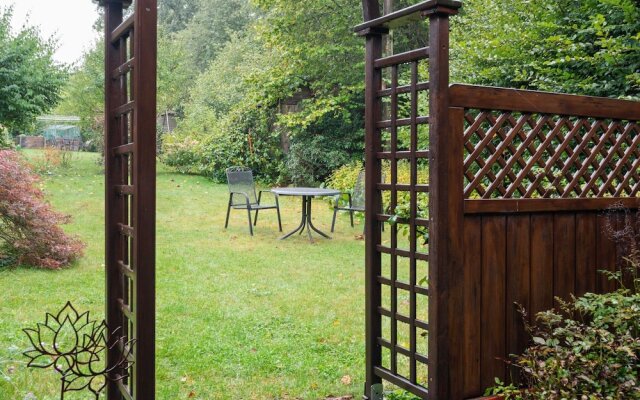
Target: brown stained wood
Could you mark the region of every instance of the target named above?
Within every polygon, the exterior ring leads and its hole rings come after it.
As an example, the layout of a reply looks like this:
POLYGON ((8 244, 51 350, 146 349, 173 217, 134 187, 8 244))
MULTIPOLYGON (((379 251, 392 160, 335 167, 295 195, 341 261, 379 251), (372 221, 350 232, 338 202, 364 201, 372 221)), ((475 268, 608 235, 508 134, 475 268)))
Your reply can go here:
POLYGON ((640 204, 640 198, 616 197, 618 198, 599 198, 577 199, 497 199, 493 200, 485 199, 468 199, 464 201, 464 214, 501 213, 547 212, 580 211, 596 211, 605 210, 614 205, 621 204, 626 208, 633 209, 639 208, 640 204))
POLYGON ((596 286, 599 293, 615 291, 616 285, 615 281, 608 279, 607 275, 600 271, 616 271, 616 245, 613 241, 610 234, 611 221, 609 215, 602 213, 597 215, 596 220, 596 265, 597 271, 596 286))
POLYGON ((462 376, 458 378, 463 380, 463 398, 469 398, 483 391, 480 380, 481 372, 481 342, 482 328, 481 324, 482 290, 482 260, 480 256, 482 252, 482 221, 480 216, 469 216, 464 219, 464 272, 463 276, 464 296, 464 305, 461 317, 464 322, 464 337, 462 343, 463 360, 462 364, 463 368, 462 376))
POLYGON ((554 257, 554 227, 553 214, 546 213, 544 214, 533 214, 531 217, 531 265, 530 283, 531 303, 529 313, 532 318, 535 313, 553 308, 554 257))
MULTIPOLYGON (((382 355, 380 346, 377 339, 382 336, 381 316, 376 312, 381 305, 381 289, 376 277, 381 275, 381 256, 378 248, 381 243, 380 223, 377 219, 377 212, 382 209, 381 204, 380 193, 376 186, 381 180, 381 162, 375 155, 381 151, 380 135, 375 123, 381 119, 382 112, 380 102, 376 94, 382 88, 382 76, 380 70, 374 67, 374 60, 380 58, 382 53, 382 38, 380 34, 372 33, 366 36, 365 89, 365 257, 365 322, 366 332, 365 355, 365 398, 371 399, 371 386, 381 382, 381 377, 376 368, 380 368, 382 361, 382 355)), ((365 9, 365 13, 374 13, 374 9, 365 9)))
MULTIPOLYGON (((411 85, 406 85, 402 86, 398 86, 395 90, 395 94, 401 94, 410 93, 413 89, 411 85)), ((416 90, 421 91, 427 91, 429 88, 429 82, 421 82, 416 85, 416 90)), ((379 90, 377 94, 379 97, 391 96, 392 92, 391 88, 379 90)))
POLYGON ((111 32, 107 36, 111 43, 115 44, 117 42, 122 38, 126 36, 130 33, 133 28, 134 24, 134 14, 132 14, 111 32))
POLYGON ((637 231, 639 222, 638 217, 637 210, 630 210, 626 211, 620 211, 617 216, 617 228, 618 232, 627 232, 621 236, 626 238, 618 241, 616 247, 617 268, 622 271, 622 282, 625 288, 632 288, 634 283, 634 277, 631 268, 634 268, 627 259, 632 251, 631 242, 634 241, 633 234, 637 231))
POLYGON ((506 216, 483 216, 482 221, 482 301, 481 324, 482 329, 481 346, 481 386, 486 388, 495 384, 494 378, 506 379, 506 366, 503 360, 507 355, 505 326, 506 326, 506 241, 506 216))
POLYGON ((133 138, 136 145, 136 152, 133 161, 133 181, 135 188, 133 199, 133 215, 136 226, 136 234, 132 257, 138 278, 133 285, 134 308, 137 322, 134 326, 136 342, 136 362, 133 367, 135 380, 134 391, 136 399, 155 400, 155 346, 156 298, 155 294, 156 196, 156 109, 157 41, 157 0, 135 0, 135 33, 133 40, 134 57, 137 64, 133 71, 133 94, 136 99, 135 117, 133 121, 133 138))
MULTIPOLYGON (((397 119, 394 123, 396 127, 406 126, 410 126, 414 122, 409 118, 400 118, 402 119, 397 119)), ((377 128, 388 128, 392 126, 392 120, 383 120, 377 122, 376 125, 377 128)), ((420 124, 426 124, 430 121, 428 116, 419 116, 415 119, 415 123, 420 124)))
POLYGON ((596 291, 596 250, 597 246, 596 237, 596 213, 592 212, 581 212, 576 214, 576 268, 575 295, 580 296, 586 293, 592 293, 596 291))
POLYGON ((423 19, 425 13, 436 10, 443 13, 455 14, 456 10, 462 6, 462 2, 455 0, 428 0, 419 3, 374 19, 368 19, 366 14, 367 10, 372 17, 373 6, 369 4, 365 10, 365 22, 355 27, 353 32, 360 33, 368 29, 377 28, 384 28, 388 29, 395 28, 413 22, 418 21, 423 19))
POLYGON ((640 121, 640 102, 634 101, 562 94, 533 91, 479 86, 455 84, 450 89, 452 106, 470 108, 539 113, 625 120, 640 121))
POLYGON ((575 271, 576 251, 575 228, 575 214, 571 213, 559 213, 554 215, 554 297, 559 297, 563 299, 568 300, 571 294, 575 293, 575 282, 576 278, 575 271))
POLYGON ((432 51, 429 64, 430 88, 429 98, 430 132, 430 166, 429 199, 431 216, 429 277, 430 291, 429 323, 432 328, 429 345, 429 387, 431 399, 458 398, 463 387, 455 382, 460 373, 458 369, 463 360, 459 344, 462 340, 463 326, 458 314, 463 305, 463 287, 459 284, 459 277, 463 275, 463 166, 462 162, 464 109, 450 108, 448 98, 449 66, 449 21, 447 15, 433 14, 430 18, 429 46, 432 51))
MULTIPOLYGON (((508 354, 518 354, 523 351, 528 342, 528 338, 519 308, 521 305, 526 310, 530 310, 530 294, 531 246, 530 227, 531 229, 530 215, 526 214, 507 216, 506 229, 506 327, 507 350, 508 354)), ((520 371, 513 366, 510 370, 510 376, 517 378, 520 371)))
MULTIPOLYGON (((116 299, 122 298, 124 294, 118 262, 123 253, 123 241, 118 232, 118 223, 124 220, 122 200, 113 188, 119 183, 122 175, 122 168, 121 164, 109 161, 109 150, 122 144, 121 135, 119 124, 114 114, 106 112, 105 117, 105 146, 106 150, 105 169, 105 276, 105 295, 106 321, 109 327, 122 327, 123 319, 116 299)), ((123 15, 122 5, 112 1, 105 9, 104 14, 105 37, 109 37, 111 33, 122 21, 123 15)), ((122 63, 119 56, 118 48, 108 41, 105 46, 105 77, 122 63)), ((121 95, 117 86, 112 84, 106 77, 105 82, 105 109, 110 110, 116 107, 120 102, 121 95)), ((119 389, 115 382, 116 375, 124 374, 122 370, 112 371, 108 380, 106 390, 108 399, 113 400, 119 398, 119 389)), ((107 352, 107 364, 112 365, 116 364, 120 356, 117 349, 113 348, 107 352)))
POLYGON ((391 66, 396 66, 402 64, 413 62, 425 59, 429 57, 429 47, 423 47, 423 48, 412 50, 402 53, 396 54, 378 59, 374 61, 374 66, 377 68, 383 68, 391 66))
POLYGON ((363 17, 364 21, 369 21, 380 17, 380 4, 378 0, 362 0, 363 12, 363 17))

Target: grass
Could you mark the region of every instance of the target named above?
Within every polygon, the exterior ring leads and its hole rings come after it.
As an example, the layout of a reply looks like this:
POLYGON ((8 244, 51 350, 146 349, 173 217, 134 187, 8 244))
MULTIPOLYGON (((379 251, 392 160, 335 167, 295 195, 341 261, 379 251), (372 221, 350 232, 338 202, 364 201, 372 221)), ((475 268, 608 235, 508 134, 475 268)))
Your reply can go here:
MULTIPOLYGON (((274 211, 262 212, 253 239, 249 236, 244 212, 233 211, 229 230, 223 229, 227 198, 226 187, 201 177, 178 175, 160 166, 158 177, 157 284, 157 374, 159 399, 318 399, 333 395, 361 396, 364 376, 364 242, 358 238, 362 231, 361 225, 351 228, 346 217, 339 218, 333 240, 318 239, 313 245, 302 235, 281 242, 274 211)), ((61 271, 44 271, 24 267, 0 271, 0 399, 22 399, 30 393, 40 400, 57 399, 58 381, 53 372, 27 369, 20 353, 29 346, 22 329, 44 320, 44 313, 56 311, 69 299, 81 310, 90 310, 95 317, 103 318, 104 287, 103 176, 95 154, 77 153, 68 169, 59 168, 43 178, 42 186, 55 209, 74 216, 66 230, 81 237, 87 244, 85 255, 76 265, 61 271)), ((285 231, 293 229, 300 219, 299 198, 284 198, 281 203, 285 231)), ((321 229, 329 231, 332 212, 324 201, 315 201, 314 220, 321 229)), ((36 163, 43 156, 40 151, 25 152, 25 156, 36 163)))

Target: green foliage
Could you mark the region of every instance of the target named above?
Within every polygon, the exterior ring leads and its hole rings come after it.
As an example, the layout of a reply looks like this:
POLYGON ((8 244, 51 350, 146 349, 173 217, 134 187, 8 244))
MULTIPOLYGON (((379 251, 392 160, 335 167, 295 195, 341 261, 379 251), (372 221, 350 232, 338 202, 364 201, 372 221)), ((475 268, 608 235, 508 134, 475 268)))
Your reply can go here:
POLYGON ((93 48, 85 53, 79 67, 71 73, 69 81, 63 90, 62 99, 55 112, 66 115, 74 115, 80 117, 80 127, 83 140, 91 151, 101 150, 103 146, 104 116, 104 43, 102 39, 95 43, 93 48))
POLYGON ((211 61, 217 57, 217 53, 225 46, 234 33, 243 32, 249 23, 256 17, 256 13, 251 7, 250 2, 245 0, 198 0, 192 2, 195 9, 189 22, 184 29, 176 33, 176 39, 182 47, 186 55, 185 63, 194 68, 194 72, 202 72, 208 68, 211 61))
POLYGON ((263 109, 256 108, 226 115, 224 119, 217 121, 212 117, 215 124, 211 125, 206 132, 182 130, 175 134, 165 136, 165 146, 162 160, 182 173, 196 173, 205 175, 219 182, 226 181, 225 169, 234 165, 250 166, 258 179, 268 182, 277 182, 282 173, 282 154, 279 148, 279 138, 270 131, 272 122, 263 109))
POLYGON ((542 1, 524 0, 467 0, 463 8, 462 15, 453 19, 452 50, 452 74, 455 80, 470 83, 533 89, 610 97, 640 97, 640 4, 633 0, 542 1))
POLYGON ((51 110, 58 103, 60 96, 60 91, 66 79, 67 75, 65 68, 55 63, 52 58, 56 42, 52 39, 43 39, 36 27, 23 26, 15 35, 11 30, 12 8, 0 8, 0 124, 4 125, 11 132, 25 131, 35 123, 35 118, 51 110))
POLYGON ((13 149, 14 147, 14 142, 6 129, 1 126, 0 127, 0 150, 9 149, 13 149))
POLYGON ((640 352, 640 295, 628 293, 627 289, 607 294, 589 294, 566 303, 562 303, 561 313, 551 310, 537 314, 537 326, 531 330, 534 345, 528 348, 523 355, 516 359, 515 364, 520 367, 527 383, 532 390, 522 394, 520 398, 527 399, 579 398, 586 395, 590 399, 618 398, 633 399, 640 399, 640 364, 637 356, 640 352))
POLYGON ((360 172, 364 167, 362 161, 358 160, 355 160, 336 169, 332 172, 325 182, 325 186, 331 188, 345 192, 350 192, 354 187, 360 172))
POLYGON ((387 400, 419 400, 419 397, 416 396, 404 390, 397 390, 393 391, 389 391, 385 393, 384 394, 384 399, 387 400))
MULTIPOLYGON (((534 327, 526 325, 534 343, 520 356, 515 356, 512 364, 520 369, 524 379, 523 386, 529 390, 517 392, 514 387, 497 381, 498 385, 486 393, 506 395, 506 398, 521 400, 564 399, 640 399, 640 292, 640 224, 628 222, 633 218, 627 218, 626 226, 620 231, 611 230, 612 236, 629 253, 618 272, 606 272, 610 279, 617 279, 622 289, 606 294, 589 293, 566 302, 559 300, 559 311, 553 310, 538 313, 534 327)), ((526 315, 523 309, 523 318, 526 322, 526 315)))
POLYGON ((158 15, 159 25, 168 33, 174 33, 183 30, 191 20, 198 9, 197 6, 197 0, 158 0, 158 15))
POLYGON ((301 129, 292 135, 290 151, 287 157, 287 170, 289 179, 298 185, 314 185, 325 180, 335 169, 354 160, 362 159, 364 137, 362 115, 362 109, 353 109, 349 114, 347 109, 339 113, 333 112, 325 115, 305 129, 301 129))

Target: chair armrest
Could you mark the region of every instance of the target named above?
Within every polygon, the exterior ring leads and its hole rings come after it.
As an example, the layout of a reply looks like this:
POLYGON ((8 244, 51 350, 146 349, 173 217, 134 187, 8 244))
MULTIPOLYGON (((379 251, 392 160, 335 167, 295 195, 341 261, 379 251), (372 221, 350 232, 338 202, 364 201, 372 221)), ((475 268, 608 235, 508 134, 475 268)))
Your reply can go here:
POLYGON ((246 201, 246 205, 249 209, 250 205, 250 202, 249 197, 245 192, 240 192, 230 191, 230 195, 232 196, 231 206, 239 205, 241 204, 233 204, 233 195, 235 194, 244 196, 244 197, 246 201))

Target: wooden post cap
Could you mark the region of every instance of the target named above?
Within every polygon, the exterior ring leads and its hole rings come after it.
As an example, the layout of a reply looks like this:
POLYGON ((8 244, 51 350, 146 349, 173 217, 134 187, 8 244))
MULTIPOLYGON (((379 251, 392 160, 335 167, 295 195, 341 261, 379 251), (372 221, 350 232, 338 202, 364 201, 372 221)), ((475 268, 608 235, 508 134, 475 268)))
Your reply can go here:
POLYGON ((128 8, 131 4, 133 0, 91 0, 95 3, 102 7, 103 7, 108 3, 122 4, 124 8, 128 8))

